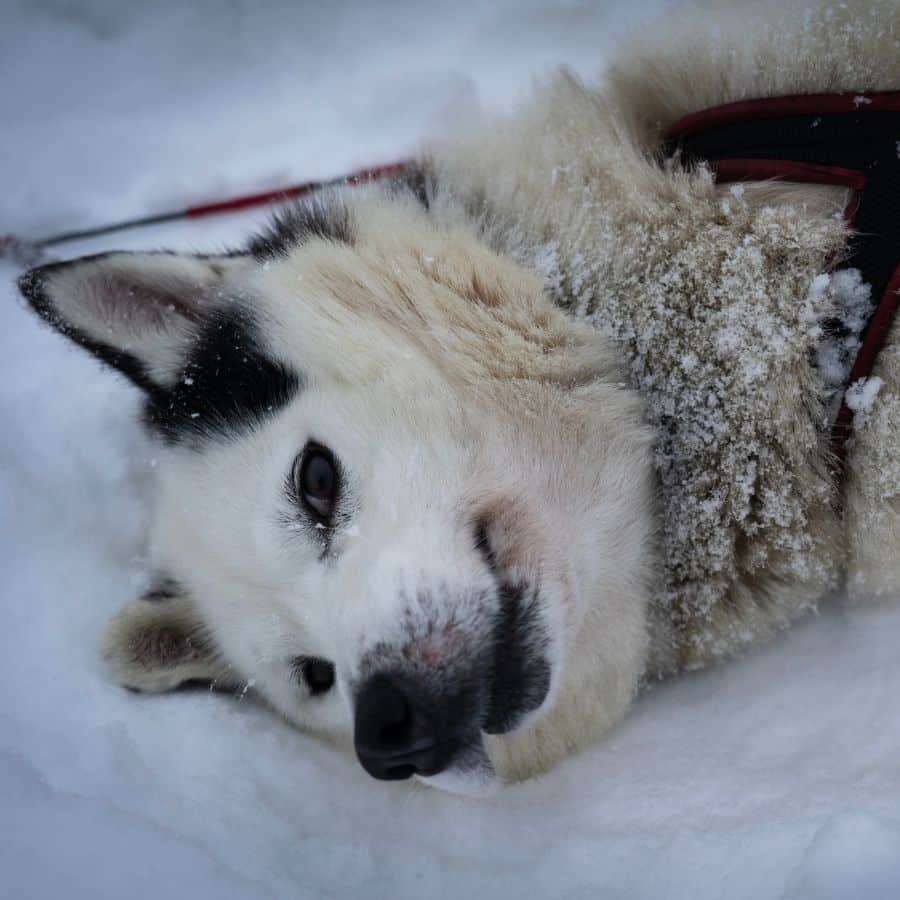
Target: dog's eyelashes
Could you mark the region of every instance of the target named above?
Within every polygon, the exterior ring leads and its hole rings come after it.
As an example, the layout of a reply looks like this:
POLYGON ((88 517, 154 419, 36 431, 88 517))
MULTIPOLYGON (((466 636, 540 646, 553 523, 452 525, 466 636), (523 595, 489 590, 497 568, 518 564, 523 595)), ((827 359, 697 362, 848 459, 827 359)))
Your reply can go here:
POLYGON ((331 451, 321 445, 309 442, 295 461, 293 482, 296 494, 307 511, 319 523, 329 526, 334 513, 340 486, 340 478, 338 465, 331 451))
POLYGON ((313 657, 298 656, 293 660, 292 667, 295 679, 306 685, 312 696, 324 694, 333 687, 335 679, 334 665, 329 661, 325 659, 313 657))

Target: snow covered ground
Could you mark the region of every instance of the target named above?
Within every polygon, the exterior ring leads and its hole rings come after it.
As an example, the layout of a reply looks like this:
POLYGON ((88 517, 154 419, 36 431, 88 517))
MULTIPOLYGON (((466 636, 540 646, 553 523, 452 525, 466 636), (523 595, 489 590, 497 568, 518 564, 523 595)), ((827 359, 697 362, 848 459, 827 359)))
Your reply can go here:
MULTIPOLYGON (((502 898, 886 898, 900 895, 900 608, 848 612, 836 597, 821 615, 743 661, 659 687, 641 699, 629 720, 606 741, 544 777, 484 801, 465 800, 401 784, 378 783, 320 741, 292 730, 248 696, 240 701, 199 691, 151 699, 128 694, 106 681, 95 650, 104 619, 141 589, 152 454, 135 424, 136 396, 127 386, 31 319, 13 293, 14 265, 0 260, 0 596, 4 623, 0 659, 0 898, 22 898, 502 898)), ((645 23, 667 4, 661 0, 607 3, 400 3, 124 2, 113 0, 7 0, 0 7, 0 230, 34 235, 341 171, 404 155, 421 137, 477 107, 503 108, 526 90, 530 76, 560 61, 587 75, 598 69, 625 28, 645 23)), ((253 214, 135 232, 64 248, 71 255, 115 247, 218 248, 241 239, 261 216, 253 214)))

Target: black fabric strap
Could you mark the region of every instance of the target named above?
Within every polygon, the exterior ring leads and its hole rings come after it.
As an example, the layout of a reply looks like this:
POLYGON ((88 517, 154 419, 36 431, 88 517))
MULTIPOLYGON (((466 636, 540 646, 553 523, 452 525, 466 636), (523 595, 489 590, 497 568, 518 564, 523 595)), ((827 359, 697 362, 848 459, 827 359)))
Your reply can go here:
POLYGON ((672 155, 678 148, 687 163, 733 159, 766 159, 815 164, 859 171, 866 176, 866 186, 860 193, 853 221, 854 235, 841 266, 859 268, 864 280, 871 286, 873 299, 880 297, 900 260, 900 110, 864 111, 865 97, 859 97, 859 113, 823 113, 754 119, 717 125, 669 143, 667 150, 672 155))

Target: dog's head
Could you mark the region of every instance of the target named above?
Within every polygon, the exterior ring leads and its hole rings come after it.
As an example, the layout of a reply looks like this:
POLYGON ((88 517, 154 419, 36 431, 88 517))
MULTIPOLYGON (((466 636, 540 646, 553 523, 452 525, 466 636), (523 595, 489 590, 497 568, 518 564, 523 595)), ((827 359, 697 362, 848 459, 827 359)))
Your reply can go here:
POLYGON ((60 331, 127 375, 146 394, 146 423, 159 441, 160 492, 152 542, 156 560, 187 592, 218 655, 292 721, 352 737, 364 769, 379 778, 421 777, 459 788, 465 775, 479 782, 539 769, 621 715, 634 689, 646 653, 645 594, 651 482, 647 434, 635 394, 621 383, 608 344, 591 328, 573 321, 549 304, 536 277, 490 249, 466 226, 437 225, 407 195, 372 187, 345 198, 336 193, 288 211, 247 252, 217 258, 160 254, 110 254, 47 266, 24 275, 19 286, 37 311, 60 331))

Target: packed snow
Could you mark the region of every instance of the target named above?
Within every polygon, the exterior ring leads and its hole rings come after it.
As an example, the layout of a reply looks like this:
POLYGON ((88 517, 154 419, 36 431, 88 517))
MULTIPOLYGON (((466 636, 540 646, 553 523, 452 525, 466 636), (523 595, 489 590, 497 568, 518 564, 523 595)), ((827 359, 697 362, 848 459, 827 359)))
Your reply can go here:
MULTIPOLYGON (((95 648, 106 618, 146 585, 145 537, 154 455, 136 423, 136 392, 33 319, 12 289, 16 265, 0 259, 0 413, 0 594, 5 618, 0 680, 0 896, 12 898, 434 898, 884 898, 900 895, 900 607, 849 610, 838 595, 824 603, 821 614, 742 660, 653 688, 609 739, 541 778, 481 800, 465 800, 405 783, 378 783, 326 743, 289 727, 253 699, 192 691, 157 698, 129 694, 107 681, 95 648)), ((0 9, 0 230, 35 236, 401 158, 425 135, 451 127, 473 109, 507 107, 527 90, 530 77, 561 61, 587 76, 599 68, 625 29, 644 26, 668 4, 660 0, 600 4, 483 2, 463 11, 460 4, 179 2, 136 5, 112 0, 21 0, 0 9)), ((67 256, 119 247, 215 250, 239 242, 265 214, 254 213, 136 231, 64 247, 67 256)))

